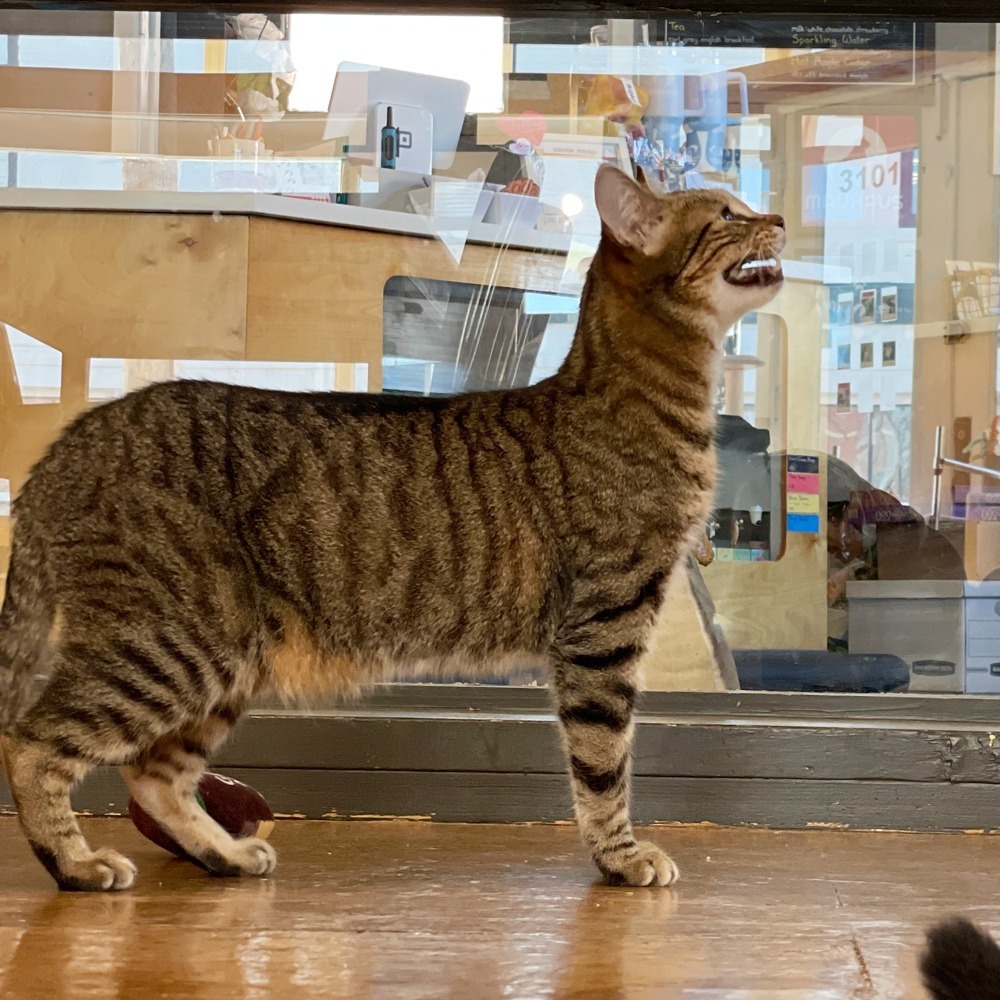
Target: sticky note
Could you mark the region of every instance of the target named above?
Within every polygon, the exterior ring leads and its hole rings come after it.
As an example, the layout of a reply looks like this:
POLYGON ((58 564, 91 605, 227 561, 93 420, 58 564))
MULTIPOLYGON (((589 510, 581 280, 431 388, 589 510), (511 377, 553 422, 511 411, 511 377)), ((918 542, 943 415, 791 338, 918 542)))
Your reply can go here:
POLYGON ((788 532, 807 533, 819 534, 819 514, 800 513, 788 512, 786 524, 788 532))
POLYGON ((786 485, 788 493, 813 493, 818 495, 819 491, 819 474, 789 472, 787 475, 787 481, 786 485))
POLYGON ((789 493, 787 497, 787 509, 789 513, 804 514, 819 514, 819 497, 817 494, 805 493, 789 493))

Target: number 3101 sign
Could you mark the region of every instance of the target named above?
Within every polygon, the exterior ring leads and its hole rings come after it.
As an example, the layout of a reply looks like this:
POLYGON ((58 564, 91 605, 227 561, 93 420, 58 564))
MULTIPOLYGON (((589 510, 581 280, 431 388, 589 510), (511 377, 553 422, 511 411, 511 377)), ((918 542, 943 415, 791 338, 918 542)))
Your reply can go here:
POLYGON ((826 223, 853 223, 857 225, 898 228, 901 204, 901 157, 898 152, 827 164, 825 218, 826 223))

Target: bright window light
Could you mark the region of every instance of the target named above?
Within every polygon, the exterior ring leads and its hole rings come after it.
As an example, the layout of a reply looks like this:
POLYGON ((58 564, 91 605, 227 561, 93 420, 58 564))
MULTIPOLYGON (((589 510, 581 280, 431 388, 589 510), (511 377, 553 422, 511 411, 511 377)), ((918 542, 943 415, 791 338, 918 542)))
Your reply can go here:
POLYGON ((297 76, 290 98, 290 108, 299 111, 327 111, 337 66, 345 61, 465 80, 471 87, 468 109, 469 113, 493 113, 503 110, 503 18, 469 16, 354 15, 292 13, 289 37, 297 76))
POLYGON ((583 200, 577 195, 571 192, 565 194, 561 201, 561 208, 564 214, 569 218, 573 218, 580 214, 584 208, 583 200))

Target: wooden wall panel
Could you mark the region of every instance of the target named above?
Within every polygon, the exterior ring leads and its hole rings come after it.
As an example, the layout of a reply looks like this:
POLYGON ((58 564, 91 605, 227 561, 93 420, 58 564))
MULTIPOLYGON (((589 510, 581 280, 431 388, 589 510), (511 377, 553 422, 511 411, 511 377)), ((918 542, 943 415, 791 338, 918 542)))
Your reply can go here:
POLYGON ((111 110, 113 73, 108 71, 16 66, 0 66, 0 103, 6 108, 40 109, 60 111, 91 112, 107 112, 111 110))
POLYGON ((88 357, 175 358, 241 358, 245 352, 248 219, 242 217, 191 215, 6 211, 0 215, 0 272, 6 276, 0 287, 0 319, 61 351, 84 354, 88 357))
POLYGON ((349 229, 258 218, 251 220, 247 309, 247 357, 260 360, 310 360, 330 362, 368 362, 370 389, 380 389, 383 328, 382 297, 385 284, 394 275, 414 275, 428 279, 557 291, 565 268, 565 256, 474 245, 465 246, 458 262, 442 241, 349 229))
MULTIPOLYGON (((717 609, 717 618, 732 648, 825 649, 827 644, 827 577, 826 516, 819 517, 819 534, 788 534, 779 560, 750 563, 716 561, 703 572, 717 609)), ((772 437, 771 450, 820 456, 820 511, 826 510, 826 462, 821 423, 820 393, 824 319, 828 312, 828 290, 817 284, 788 281, 779 296, 759 312, 777 317, 784 326, 784 365, 777 377, 782 403, 782 438, 772 437)), ((783 509, 771 514, 784 519, 783 509)))

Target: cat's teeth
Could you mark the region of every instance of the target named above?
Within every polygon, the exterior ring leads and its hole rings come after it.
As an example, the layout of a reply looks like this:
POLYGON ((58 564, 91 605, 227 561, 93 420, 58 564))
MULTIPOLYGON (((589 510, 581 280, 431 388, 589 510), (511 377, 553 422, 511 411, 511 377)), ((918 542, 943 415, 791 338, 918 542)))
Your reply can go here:
POLYGON ((741 270, 755 269, 761 267, 777 267, 777 260, 773 258, 768 258, 766 259, 758 259, 749 261, 743 264, 741 270))

